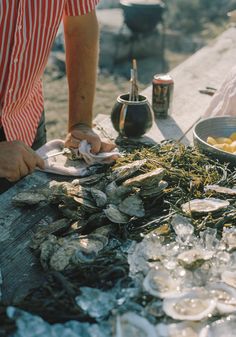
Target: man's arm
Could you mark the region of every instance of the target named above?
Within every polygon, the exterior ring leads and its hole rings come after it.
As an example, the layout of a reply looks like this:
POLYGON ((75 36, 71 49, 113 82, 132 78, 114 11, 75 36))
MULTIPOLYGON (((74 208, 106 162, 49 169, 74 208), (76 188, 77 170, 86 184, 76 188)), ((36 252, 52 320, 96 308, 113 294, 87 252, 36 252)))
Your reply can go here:
POLYGON ((92 130, 93 105, 95 93, 98 62, 98 44, 99 38, 97 17, 95 11, 83 16, 64 16, 64 25, 66 52, 66 67, 69 90, 69 115, 68 128, 69 134, 66 140, 67 146, 73 140, 76 147, 76 140, 87 139, 88 142, 91 143, 93 152, 99 152, 101 146, 101 142, 99 138, 92 130))

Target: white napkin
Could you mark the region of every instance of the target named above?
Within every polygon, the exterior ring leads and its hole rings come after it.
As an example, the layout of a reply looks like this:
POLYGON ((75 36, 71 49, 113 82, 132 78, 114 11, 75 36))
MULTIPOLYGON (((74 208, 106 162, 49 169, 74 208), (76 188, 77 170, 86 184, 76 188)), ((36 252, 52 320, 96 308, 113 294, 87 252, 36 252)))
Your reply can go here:
POLYGON ((214 95, 208 107, 203 116, 204 117, 216 116, 227 115, 232 115, 236 116, 236 67, 233 67, 232 69, 226 77, 224 81, 219 89, 214 95))
MULTIPOLYGON (((48 172, 61 175, 74 176, 86 176, 89 174, 93 173, 90 168, 90 165, 99 164, 103 164, 111 163, 121 155, 117 149, 110 152, 102 152, 95 155, 90 152, 91 148, 90 144, 86 140, 82 140, 80 144, 79 148, 72 151, 77 155, 78 159, 74 160, 70 160, 66 155, 61 154, 54 157, 50 157, 45 160, 45 172, 48 172)), ((64 145, 64 141, 59 139, 51 140, 36 151, 39 156, 44 157, 51 155, 58 152, 63 151, 64 145)))

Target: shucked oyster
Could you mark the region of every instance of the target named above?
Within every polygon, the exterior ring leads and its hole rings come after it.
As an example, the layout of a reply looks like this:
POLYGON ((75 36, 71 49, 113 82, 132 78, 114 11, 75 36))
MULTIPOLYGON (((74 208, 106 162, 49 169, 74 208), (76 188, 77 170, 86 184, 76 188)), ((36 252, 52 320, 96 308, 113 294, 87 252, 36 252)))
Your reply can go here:
POLYGON ((182 205, 182 210, 186 213, 190 213, 206 214, 211 212, 217 212, 225 209, 229 206, 229 202, 228 201, 214 198, 206 198, 204 199, 195 199, 188 202, 182 205))
POLYGON ((211 297, 216 301, 216 308, 218 312, 222 314, 231 313, 236 311, 236 289, 231 287, 226 284, 219 282, 217 283, 213 283, 208 285, 206 288, 209 292, 211 297))
POLYGON ((117 316, 116 323, 116 330, 115 337, 157 337, 155 327, 146 319, 132 312, 128 312, 121 316, 117 316))
POLYGON ((180 265, 187 269, 194 269, 198 268, 204 263, 212 258, 213 254, 213 252, 197 248, 194 248, 183 252, 178 255, 177 259, 180 265))
POLYGON ((207 296, 208 292, 199 289, 185 294, 185 295, 173 298, 165 298, 163 302, 163 309, 166 314, 174 319, 180 320, 184 320, 199 321, 211 314, 212 314, 215 308, 216 304, 215 300, 207 296))
POLYGON ((172 278, 167 271, 163 270, 151 269, 150 270, 145 278, 143 282, 143 285, 146 291, 152 295, 161 298, 166 298, 171 297, 178 296, 180 289, 180 284, 177 280, 172 278))
POLYGON ((194 322, 187 321, 183 322, 170 324, 165 324, 161 323, 156 326, 157 336, 166 337, 199 337, 199 332, 200 332, 202 328, 202 324, 198 322, 194 322))
POLYGON ((212 323, 201 330, 199 337, 235 337, 236 327, 236 317, 235 315, 231 315, 223 319, 218 320, 212 323))

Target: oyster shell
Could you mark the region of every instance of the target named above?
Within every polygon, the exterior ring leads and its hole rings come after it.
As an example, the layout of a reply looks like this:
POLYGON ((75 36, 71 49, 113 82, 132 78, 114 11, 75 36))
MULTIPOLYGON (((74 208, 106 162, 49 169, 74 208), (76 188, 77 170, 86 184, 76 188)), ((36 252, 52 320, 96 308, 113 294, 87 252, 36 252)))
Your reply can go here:
POLYGON ((106 209, 104 209, 105 216, 106 215, 109 220, 115 223, 126 223, 128 222, 130 218, 125 214, 119 211, 119 210, 115 205, 111 204, 110 203, 106 209))
POLYGON ((207 286, 206 288, 209 292, 211 297, 216 301, 216 308, 220 314, 222 314, 231 313, 236 311, 236 289, 235 289, 231 287, 226 284, 220 282, 218 283, 214 283, 207 286))
POLYGON ((225 283, 232 287, 236 288, 236 271, 229 271, 225 270, 221 275, 221 280, 225 283))
POLYGON ((212 212, 217 212, 226 209, 229 205, 230 204, 227 200, 223 200, 214 198, 206 198, 204 199, 194 199, 187 202, 182 205, 182 209, 185 213, 189 214, 190 213, 206 214, 212 212))
POLYGON ((169 325, 161 323, 156 325, 157 336, 164 337, 199 337, 199 333, 202 328, 202 324, 197 322, 195 322, 185 321, 185 322, 169 324, 169 325))
POLYGON ((162 168, 158 168, 154 170, 144 174, 139 175, 133 178, 131 178, 123 182, 123 186, 130 187, 146 188, 150 187, 154 188, 155 185, 159 185, 159 184, 163 177, 165 173, 165 170, 162 168))
POLYGON ((101 174, 94 174, 87 177, 80 178, 75 179, 72 181, 72 185, 77 186, 79 185, 84 186, 90 186, 94 185, 99 182, 100 182, 101 179, 104 178, 105 174, 103 173, 99 173, 101 174))
POLYGON ((166 314, 174 319, 180 320, 184 320, 199 321, 207 317, 212 314, 215 308, 216 304, 215 300, 207 296, 207 292, 202 290, 197 290, 190 292, 185 294, 185 295, 173 298, 165 298, 163 302, 163 309, 166 314))
POLYGON ((47 225, 41 226, 39 227, 34 235, 30 244, 30 247, 34 249, 37 249, 40 245, 46 238, 49 234, 54 234, 65 230, 69 228, 70 224, 70 222, 67 218, 63 218, 47 225))
POLYGON ((132 336, 139 337, 157 337, 155 327, 146 319, 132 312, 128 312, 121 316, 117 316, 116 321, 116 330, 115 337, 134 337, 132 336))
POLYGON ((99 207, 97 207, 94 203, 89 200, 85 198, 79 197, 74 196, 73 198, 74 200, 81 208, 82 209, 86 212, 89 213, 95 213, 99 211, 100 210, 99 207))
POLYGON ((159 183, 152 186, 145 186, 145 185, 141 187, 140 193, 141 197, 146 198, 150 197, 148 198, 161 197, 164 193, 164 189, 167 188, 168 184, 166 181, 162 180, 159 183))
POLYGON ((99 252, 103 249, 108 242, 108 240, 105 236, 99 235, 87 235, 89 236, 73 237, 68 239, 64 239, 58 240, 60 247, 56 250, 54 252, 51 256, 49 264, 52 269, 59 271, 65 270, 65 269, 78 263, 86 263, 94 261, 99 252))
POLYGON ((128 195, 131 190, 132 189, 126 188, 128 187, 119 186, 115 183, 117 182, 110 182, 106 187, 105 192, 111 203, 117 205, 121 202, 123 198, 124 198, 128 195))
POLYGON ((107 198, 106 194, 102 191, 95 188, 91 188, 90 191, 93 198, 95 202, 98 207, 104 207, 107 203, 107 198))
POLYGON ((142 199, 137 195, 131 195, 126 198, 120 203, 118 207, 120 211, 132 217, 133 216, 140 218, 145 216, 145 211, 142 199))
POLYGON ((82 238, 81 237, 80 245, 79 249, 76 250, 74 254, 71 258, 71 261, 75 264, 86 263, 93 262, 95 258, 96 258, 98 254, 108 243, 108 238, 103 235, 95 234, 91 234, 86 237, 82 238))
POLYGON ((152 295, 161 298, 165 298, 178 296, 178 295, 180 291, 180 282, 175 279, 172 278, 167 271, 163 270, 154 269, 150 269, 150 270, 145 278, 143 282, 143 286, 146 291, 152 295))
POLYGON ((236 325, 236 316, 232 315, 224 319, 221 319, 214 322, 202 329, 200 333, 199 337, 235 337, 236 325))
POLYGON ((53 235, 49 235, 45 241, 40 245, 40 261, 44 269, 48 269, 49 260, 54 253, 60 246, 58 243, 58 241, 57 237, 53 235))
POLYGON ((125 180, 129 178, 135 174, 137 172, 146 164, 147 160, 145 158, 144 160, 140 160, 134 161, 131 163, 118 167, 114 169, 113 170, 109 178, 118 182, 125 180))
POLYGON ((181 253, 177 256, 177 259, 180 265, 187 269, 194 269, 198 268, 204 263, 209 260, 213 257, 213 252, 204 250, 202 249, 194 248, 189 250, 188 250, 181 253))
POLYGON ((204 191, 207 192, 207 191, 212 192, 219 193, 217 194, 229 195, 233 196, 236 195, 236 189, 234 188, 230 188, 224 187, 217 185, 208 185, 204 187, 204 191))
POLYGON ((31 191, 24 191, 26 192, 21 192, 16 195, 12 198, 12 202, 15 206, 22 207, 28 205, 35 205, 41 202, 43 202, 47 201, 47 197, 40 193, 31 191))

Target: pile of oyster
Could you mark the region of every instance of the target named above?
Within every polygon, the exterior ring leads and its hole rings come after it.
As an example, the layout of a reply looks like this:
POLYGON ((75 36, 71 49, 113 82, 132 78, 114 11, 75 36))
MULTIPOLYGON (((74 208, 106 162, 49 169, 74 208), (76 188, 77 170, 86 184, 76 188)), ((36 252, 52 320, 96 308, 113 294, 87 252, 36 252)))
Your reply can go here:
POLYGON ((58 205, 58 209, 63 218, 46 226, 39 226, 31 244, 31 248, 40 250, 40 259, 44 268, 49 268, 59 271, 74 267, 79 263, 86 263, 93 262, 101 251, 107 246, 108 242, 107 235, 112 224, 127 224, 130 220, 143 218, 147 215, 150 201, 155 203, 163 196, 164 191, 168 184, 163 179, 165 172, 164 168, 158 168, 154 170, 144 173, 144 169, 146 164, 146 160, 138 160, 126 165, 113 169, 109 175, 99 174, 80 179, 76 179, 71 182, 63 182, 51 181, 49 188, 38 189, 35 193, 31 192, 22 192, 15 196, 12 201, 16 206, 33 205, 44 202, 58 205), (56 235, 64 232, 67 234, 62 237, 56 235), (103 227, 100 232, 98 227, 103 227))
POLYGON ((140 243, 133 242, 128 251, 127 257, 129 265, 130 278, 139 283, 139 292, 150 301, 142 305, 130 303, 123 307, 114 300, 115 337, 123 337, 136 335, 142 337, 165 337, 182 336, 205 337, 232 336, 235 330, 236 294, 236 230, 232 222, 221 227, 220 235, 215 228, 207 228, 196 234, 195 219, 204 224, 209 219, 217 218, 227 213, 228 219, 236 219, 236 209, 226 197, 233 199, 236 190, 215 185, 205 186, 206 195, 178 204, 174 212, 172 208, 167 221, 158 225, 158 218, 150 221, 150 208, 158 208, 162 199, 167 193, 166 171, 162 167, 147 171, 146 160, 138 160, 126 165, 115 168, 108 175, 98 174, 69 182, 52 182, 48 188, 43 188, 36 193, 24 192, 14 197, 13 202, 16 206, 32 205, 48 202, 57 206, 61 217, 58 221, 39 227, 31 243, 31 247, 39 251, 41 263, 45 269, 64 271, 81 265, 93 263, 103 251, 109 251, 110 245, 109 234, 117 224, 123 226, 136 219, 143 220, 146 227, 151 226, 154 221, 157 228, 144 237, 140 243), (217 326, 220 327, 221 334, 216 334, 217 326), (216 320, 220 316, 224 316, 222 320, 216 320), (158 323, 161 317, 164 323, 158 323), (182 321, 177 323, 172 320, 182 321))

